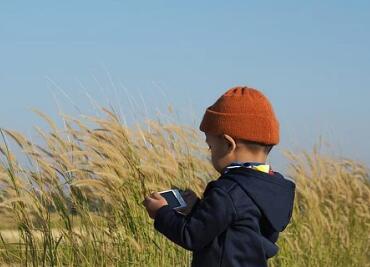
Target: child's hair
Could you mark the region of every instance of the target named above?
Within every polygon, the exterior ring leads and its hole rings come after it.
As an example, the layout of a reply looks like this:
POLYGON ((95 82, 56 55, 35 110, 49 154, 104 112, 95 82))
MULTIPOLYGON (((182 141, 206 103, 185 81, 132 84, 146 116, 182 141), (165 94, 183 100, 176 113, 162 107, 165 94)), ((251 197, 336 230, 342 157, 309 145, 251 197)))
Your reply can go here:
POLYGON ((274 145, 269 145, 257 142, 247 140, 243 139, 236 139, 236 142, 242 143, 245 146, 250 150, 255 153, 257 153, 262 150, 265 154, 266 155, 268 155, 272 149, 274 145))

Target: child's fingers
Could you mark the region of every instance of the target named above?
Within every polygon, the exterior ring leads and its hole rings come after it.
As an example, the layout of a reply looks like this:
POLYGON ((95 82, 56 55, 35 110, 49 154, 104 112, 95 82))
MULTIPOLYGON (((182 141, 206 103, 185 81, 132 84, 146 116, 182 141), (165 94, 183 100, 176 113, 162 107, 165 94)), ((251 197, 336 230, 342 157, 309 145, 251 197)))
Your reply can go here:
POLYGON ((147 199, 149 201, 155 199, 155 192, 151 192, 150 195, 146 196, 145 199, 147 199))
POLYGON ((188 189, 184 191, 184 194, 187 195, 196 195, 194 191, 190 189, 188 189))
POLYGON ((191 192, 189 191, 183 191, 185 192, 181 195, 187 196, 191 194, 191 192))
POLYGON ((143 205, 146 206, 154 199, 149 196, 148 196, 146 197, 145 198, 142 202, 143 205))

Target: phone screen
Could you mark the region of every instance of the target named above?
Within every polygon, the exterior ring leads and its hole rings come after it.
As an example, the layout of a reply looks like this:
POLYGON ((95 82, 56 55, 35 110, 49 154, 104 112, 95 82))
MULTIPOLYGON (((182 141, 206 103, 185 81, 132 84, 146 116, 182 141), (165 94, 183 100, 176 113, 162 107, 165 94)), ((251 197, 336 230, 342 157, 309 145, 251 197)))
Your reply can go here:
POLYGON ((175 208, 180 206, 180 202, 178 201, 176 197, 172 191, 168 191, 170 192, 159 193, 167 200, 169 206, 172 208, 175 208))

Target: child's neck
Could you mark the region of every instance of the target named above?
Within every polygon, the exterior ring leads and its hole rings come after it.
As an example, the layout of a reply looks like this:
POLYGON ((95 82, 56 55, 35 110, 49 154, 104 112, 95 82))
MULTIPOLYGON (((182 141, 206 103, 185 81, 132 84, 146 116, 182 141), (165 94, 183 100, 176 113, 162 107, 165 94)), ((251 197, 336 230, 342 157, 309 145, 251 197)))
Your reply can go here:
POLYGON ((267 159, 266 155, 263 153, 257 155, 250 153, 240 152, 238 153, 236 152, 232 160, 234 163, 234 161, 239 162, 256 162, 265 164, 267 159))

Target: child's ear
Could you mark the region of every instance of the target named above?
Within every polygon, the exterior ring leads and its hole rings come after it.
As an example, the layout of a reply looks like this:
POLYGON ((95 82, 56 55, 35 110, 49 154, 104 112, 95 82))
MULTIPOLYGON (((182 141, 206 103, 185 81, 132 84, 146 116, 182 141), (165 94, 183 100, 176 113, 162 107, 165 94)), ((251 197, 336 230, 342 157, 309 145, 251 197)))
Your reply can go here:
POLYGON ((230 136, 226 134, 224 134, 224 139, 225 137, 228 147, 228 151, 232 151, 235 150, 236 146, 236 143, 234 139, 230 136))

